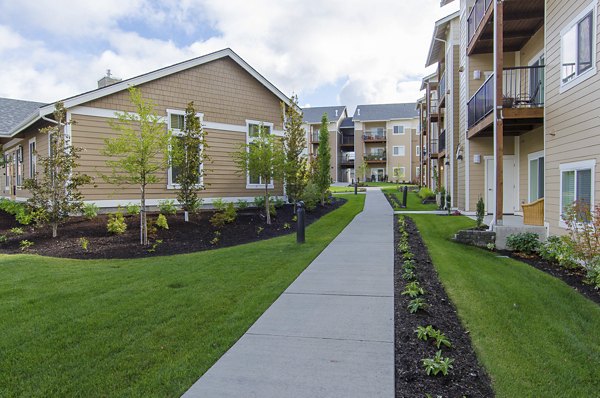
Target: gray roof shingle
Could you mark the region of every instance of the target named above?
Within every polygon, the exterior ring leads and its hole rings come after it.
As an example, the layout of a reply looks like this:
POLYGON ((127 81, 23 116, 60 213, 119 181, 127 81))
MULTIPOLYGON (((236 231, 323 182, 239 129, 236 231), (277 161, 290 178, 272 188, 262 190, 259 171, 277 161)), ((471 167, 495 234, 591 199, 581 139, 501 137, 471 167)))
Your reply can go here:
POLYGON ((418 113, 416 109, 416 103, 399 103, 395 104, 384 104, 362 105, 358 105, 355 111, 353 118, 356 121, 376 121, 400 119, 408 119, 418 117, 418 113))
POLYGON ((19 100, 4 98, 0 98, 0 134, 7 134, 34 113, 42 106, 47 104, 38 102, 19 100))
POLYGON ((319 107, 303 108, 303 119, 305 123, 320 123, 324 113, 327 113, 329 121, 337 121, 342 115, 346 107, 344 106, 329 106, 325 107, 319 107), (336 118, 336 110, 338 115, 336 118))
POLYGON ((352 118, 353 117, 347 117, 343 119, 340 125, 340 128, 354 128, 354 122, 352 118))

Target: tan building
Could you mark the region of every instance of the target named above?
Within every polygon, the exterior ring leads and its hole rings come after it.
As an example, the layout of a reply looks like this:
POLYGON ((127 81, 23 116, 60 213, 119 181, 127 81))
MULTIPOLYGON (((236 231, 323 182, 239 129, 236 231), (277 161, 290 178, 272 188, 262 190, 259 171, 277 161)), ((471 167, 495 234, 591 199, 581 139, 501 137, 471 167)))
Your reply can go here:
MULTIPOLYGON (((119 187, 105 183, 99 176, 109 171, 105 163, 106 159, 101 153, 105 139, 117 134, 109 125, 117 112, 136 112, 129 100, 128 87, 133 86, 139 87, 144 97, 153 101, 157 114, 164 118, 165 127, 176 133, 182 127, 184 111, 189 101, 193 101, 207 133, 208 154, 213 161, 206 166, 207 172, 202 183, 207 188, 199 195, 208 203, 217 198, 228 200, 250 200, 259 195, 264 186, 261 181, 237 173, 232 154, 240 145, 252 141, 252 132, 261 124, 270 129, 273 134, 282 135, 282 103, 290 105, 290 100, 229 48, 122 81, 106 78, 99 80, 99 88, 64 100, 68 120, 76 123, 64 128, 73 145, 83 148, 79 170, 95 177, 95 187, 87 186, 83 189, 85 200, 101 207, 113 207, 137 201, 139 197, 139 188, 132 186, 119 187)), ((0 139, 4 145, 6 155, 3 179, 0 188, 3 196, 19 200, 25 200, 29 195, 22 187, 23 179, 35 175, 36 165, 36 153, 43 155, 48 151, 48 140, 37 130, 52 124, 54 104, 44 105, 1 99, 0 104, 0 139), (20 108, 19 112, 10 112, 10 108, 20 108)), ((148 187, 149 205, 155 205, 160 200, 176 198, 177 186, 174 182, 172 170, 166 169, 162 174, 159 182, 148 187)), ((274 194, 283 195, 282 183, 270 182, 274 194)))
POLYGON ((384 181, 417 182, 419 178, 421 168, 419 159, 421 155, 419 123, 419 116, 415 103, 405 103, 403 104, 382 104, 358 105, 353 116, 356 158, 355 163, 356 177, 361 180, 384 181), (363 171, 362 164, 366 165, 363 171))

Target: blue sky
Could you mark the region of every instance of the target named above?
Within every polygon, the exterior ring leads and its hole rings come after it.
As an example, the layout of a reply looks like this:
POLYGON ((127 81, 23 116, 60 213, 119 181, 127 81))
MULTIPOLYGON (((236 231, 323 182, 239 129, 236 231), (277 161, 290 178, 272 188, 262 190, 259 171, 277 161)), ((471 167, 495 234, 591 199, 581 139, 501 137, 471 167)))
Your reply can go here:
POLYGON ((348 105, 351 111, 357 103, 414 102, 419 96, 420 77, 428 72, 423 67, 431 38, 434 21, 454 11, 456 4, 440 9, 438 0, 375 0, 368 3, 363 0, 246 0, 187 0, 169 1, 129 0, 78 1, 72 0, 0 0, 0 96, 49 102, 95 88, 96 81, 110 68, 114 76, 127 78, 229 46, 286 94, 297 93, 302 105, 320 106, 338 104, 348 105))

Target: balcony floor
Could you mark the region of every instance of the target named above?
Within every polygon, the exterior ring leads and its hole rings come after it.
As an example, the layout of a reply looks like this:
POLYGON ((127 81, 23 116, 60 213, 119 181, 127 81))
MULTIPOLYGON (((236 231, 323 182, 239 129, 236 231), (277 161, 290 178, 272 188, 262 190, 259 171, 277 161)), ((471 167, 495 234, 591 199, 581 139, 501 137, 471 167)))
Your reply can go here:
MULTIPOLYGON (((542 126, 544 121, 544 107, 537 107, 535 108, 506 108, 502 110, 504 126, 504 136, 518 136, 542 126)), ((484 137, 493 135, 493 113, 492 112, 468 130, 468 139, 476 137, 484 137)))

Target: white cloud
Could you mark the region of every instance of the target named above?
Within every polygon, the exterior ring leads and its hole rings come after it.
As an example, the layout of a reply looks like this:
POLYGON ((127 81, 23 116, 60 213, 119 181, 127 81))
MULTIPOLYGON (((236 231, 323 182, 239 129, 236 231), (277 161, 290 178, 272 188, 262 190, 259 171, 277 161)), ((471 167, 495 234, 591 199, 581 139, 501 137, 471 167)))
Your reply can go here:
POLYGON ((14 22, 0 27, 0 96, 50 101, 91 89, 108 67, 117 76, 126 78, 229 46, 284 92, 305 95, 341 81, 346 81, 338 96, 340 102, 352 107, 358 103, 397 102, 415 101, 419 94, 419 77, 425 73, 424 66, 434 21, 450 11, 439 9, 439 0, 377 0, 367 3, 362 0, 297 1, 293 0, 224 1, 220 0, 183 0, 158 3, 147 0, 108 0, 97 2, 57 0, 25 1, 18 3, 0 0, 0 5, 7 16, 14 16, 14 22), (205 24, 217 31, 216 36, 179 45, 173 41, 144 37, 155 27, 173 31, 167 37, 198 32, 205 24), (51 37, 89 41, 94 52, 79 46, 74 53, 69 46, 54 48, 41 37, 26 36, 27 26, 17 26, 25 22, 47 32, 51 37), (139 26, 136 32, 124 32, 120 21, 139 26))

